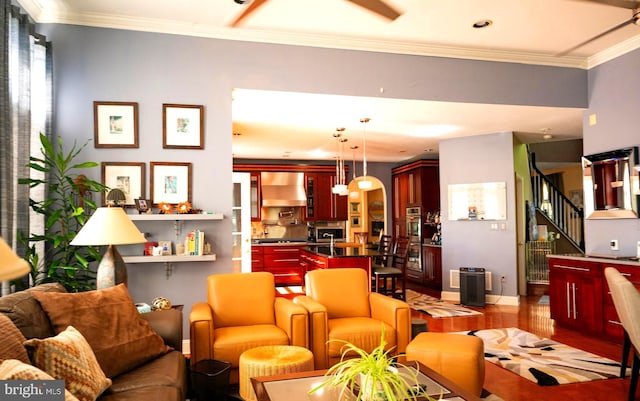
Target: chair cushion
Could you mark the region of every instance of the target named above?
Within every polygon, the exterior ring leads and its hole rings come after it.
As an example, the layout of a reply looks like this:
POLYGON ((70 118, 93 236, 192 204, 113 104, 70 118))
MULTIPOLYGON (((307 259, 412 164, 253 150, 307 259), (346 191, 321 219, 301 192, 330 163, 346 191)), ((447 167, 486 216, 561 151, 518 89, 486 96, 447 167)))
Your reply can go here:
POLYGON ((33 339, 26 341, 25 345, 30 353, 33 364, 56 379, 65 381, 65 387, 76 397, 81 401, 93 401, 111 385, 111 380, 107 378, 101 369, 90 346, 83 336, 74 327, 70 326, 55 337, 44 339, 33 339))
POLYGON ((208 302, 212 309, 215 328, 237 326, 267 324, 275 324, 274 304, 275 300, 275 286, 273 274, 266 272, 256 272, 244 274, 216 274, 208 277, 208 302))
POLYGON ((60 333, 70 325, 75 327, 87 340, 91 346, 101 367, 109 378, 137 367, 145 362, 169 351, 163 340, 140 315, 126 287, 121 284, 110 288, 79 293, 33 293, 47 314, 56 333, 60 333))
POLYGON ((259 346, 272 345, 289 345, 289 340, 287 334, 281 329, 273 325, 255 325, 251 326, 225 327, 215 330, 215 339, 213 355, 215 359, 230 362, 234 368, 238 367, 240 355, 245 351, 259 346))
POLYGON ((2 340, 0 343, 0 360, 11 359, 15 359, 25 363, 30 363, 26 350, 23 345, 24 341, 26 340, 24 336, 8 317, 0 313, 0 337, 2 340))
POLYGON ((371 317, 369 298, 368 297, 370 285, 366 270, 358 268, 342 268, 340 269, 320 269, 308 272, 306 279, 306 294, 327 308, 328 319, 354 317, 371 317))
POLYGON ((38 301, 34 298, 34 294, 42 292, 49 292, 66 293, 66 289, 59 283, 46 283, 21 291, 0 297, 0 312, 10 318, 15 325, 23 334, 27 339, 34 338, 45 338, 50 337, 56 334, 53 329, 46 314, 42 309, 38 301))
MULTIPOLYGON (((55 380, 52 376, 34 366, 15 359, 8 359, 1 362, 0 365, 0 380, 55 380)), ((65 389, 65 394, 64 401, 80 401, 75 397, 69 391, 65 389)))
POLYGON ((371 352, 374 348, 380 345, 383 326, 385 334, 385 340, 388 344, 388 348, 394 347, 397 343, 396 336, 396 331, 389 324, 371 318, 358 317, 354 318, 350 318, 330 319, 328 323, 329 327, 329 357, 339 357, 342 353, 343 341, 347 341, 353 344, 367 352, 371 352), (333 340, 342 340, 342 341, 331 341, 333 340))

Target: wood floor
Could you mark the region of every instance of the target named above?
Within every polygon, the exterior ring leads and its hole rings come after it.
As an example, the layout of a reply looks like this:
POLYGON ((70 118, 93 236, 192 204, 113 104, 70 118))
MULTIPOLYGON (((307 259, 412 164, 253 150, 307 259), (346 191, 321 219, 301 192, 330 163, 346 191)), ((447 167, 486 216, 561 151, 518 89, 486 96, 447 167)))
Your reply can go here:
MULTIPOLYGON (((621 346, 607 341, 555 326, 549 315, 549 305, 537 304, 540 298, 539 291, 531 291, 538 294, 521 298, 520 306, 488 305, 484 308, 470 308, 482 311, 484 315, 476 315, 467 317, 441 318, 435 319, 424 313, 413 311, 413 317, 426 319, 429 331, 442 332, 482 329, 516 327, 530 332, 619 362, 621 357, 621 346)), ((629 379, 610 379, 578 384, 567 384, 555 386, 540 386, 492 363, 485 362, 486 372, 484 388, 507 401, 527 401, 532 400, 556 401, 587 400, 598 401, 627 400, 629 379)), ((415 290, 434 296, 440 295, 431 291, 411 286, 415 290)), ((636 395, 636 400, 640 400, 640 396, 636 395)))

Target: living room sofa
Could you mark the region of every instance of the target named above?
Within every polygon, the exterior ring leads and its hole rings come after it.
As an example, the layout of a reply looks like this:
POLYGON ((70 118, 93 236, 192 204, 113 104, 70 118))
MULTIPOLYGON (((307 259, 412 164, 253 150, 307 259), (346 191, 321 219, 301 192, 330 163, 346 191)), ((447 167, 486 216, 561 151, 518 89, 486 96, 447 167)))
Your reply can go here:
MULTIPOLYGON (((96 352, 96 357, 107 378, 111 380, 111 385, 99 396, 98 400, 109 401, 143 400, 166 401, 186 400, 187 380, 185 358, 181 351, 182 337, 182 321, 181 312, 177 310, 155 311, 134 316, 127 304, 128 290, 115 288, 106 292, 92 291, 85 293, 67 293, 62 285, 55 283, 41 285, 0 298, 0 312, 11 320, 10 324, 5 318, 0 326, 0 338, 6 339, 10 333, 15 337, 16 331, 11 327, 11 323, 20 330, 26 339, 47 339, 55 336, 62 331, 50 318, 59 319, 51 309, 51 303, 56 307, 70 300, 74 311, 68 314, 72 320, 74 315, 101 331, 99 319, 107 320, 106 324, 113 326, 119 324, 118 320, 123 320, 122 310, 126 309, 133 324, 130 331, 119 328, 118 332, 134 332, 144 330, 151 335, 150 339, 140 339, 139 343, 161 343, 154 346, 155 350, 149 351, 149 345, 137 345, 146 348, 139 352, 129 351, 120 347, 121 351, 105 350, 96 352), (115 292, 126 295, 124 304, 113 303, 114 313, 120 315, 113 317, 114 323, 109 322, 110 294, 115 292), (42 303, 36 297, 45 292, 50 300, 42 303), (95 308, 95 322, 82 313, 91 313, 91 308, 95 308), (102 360, 107 360, 108 366, 103 366, 102 360), (75 300, 85 306, 78 307, 75 300), (131 358, 129 365, 123 362, 131 358), (48 311, 42 306, 47 305, 48 311)), ((7 349, 7 342, 3 339, 4 345, 0 347, 0 363, 4 359, 15 359, 15 355, 23 352, 13 343, 14 349, 7 349)), ((113 340, 97 336, 85 339, 95 349, 94 345, 113 340)), ((108 326, 104 331, 104 336, 114 337, 108 326)), ((77 329, 86 337, 92 331, 87 328, 83 334, 81 328, 77 329)), ((137 313, 135 306, 130 300, 132 309, 137 313)), ((74 326, 83 324, 77 321, 74 326)))

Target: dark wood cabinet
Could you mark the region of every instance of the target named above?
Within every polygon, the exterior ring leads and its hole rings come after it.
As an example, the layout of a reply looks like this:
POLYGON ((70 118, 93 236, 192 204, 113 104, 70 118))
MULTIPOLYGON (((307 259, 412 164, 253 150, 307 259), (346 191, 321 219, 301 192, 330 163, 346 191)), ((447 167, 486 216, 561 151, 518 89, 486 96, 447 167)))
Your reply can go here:
POLYGON ((339 221, 347 219, 347 196, 340 196, 333 193, 332 188, 335 183, 335 175, 332 173, 307 173, 305 176, 305 188, 307 195, 306 221, 339 221))
POLYGON ((252 246, 252 271, 267 271, 274 274, 276 286, 303 285, 305 271, 300 262, 300 249, 307 245, 281 245, 264 245, 252 246))
POLYGON ((603 318, 602 285, 603 281, 601 264, 597 262, 549 258, 549 282, 550 308, 551 316, 559 325, 596 334, 603 334, 603 318))
POLYGON ((423 251, 423 273, 424 285, 430 288, 440 291, 442 290, 442 262, 441 247, 438 245, 423 245, 422 249, 423 251))
POLYGON ((261 195, 261 176, 260 172, 250 172, 250 207, 251 221, 256 222, 261 221, 261 206, 262 202, 261 195))
POLYGON ((262 246, 251 246, 251 264, 252 272, 264 271, 264 254, 262 246))
MULTIPOLYGON (((606 279, 603 278, 604 320, 604 332, 605 336, 618 343, 623 343, 623 328, 615 308, 609 287, 608 286, 606 279)), ((603 263, 602 266, 604 278, 604 269, 608 267, 614 267, 634 285, 640 292, 640 267, 627 266, 607 263, 603 263)))

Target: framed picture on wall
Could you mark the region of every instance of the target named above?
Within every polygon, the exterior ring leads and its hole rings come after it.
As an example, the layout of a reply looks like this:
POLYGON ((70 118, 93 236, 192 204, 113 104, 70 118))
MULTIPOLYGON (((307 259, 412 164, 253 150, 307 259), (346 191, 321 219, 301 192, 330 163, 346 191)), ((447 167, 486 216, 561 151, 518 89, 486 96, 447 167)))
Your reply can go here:
POLYGON ((358 216, 352 216, 351 219, 351 227, 360 227, 360 217, 358 216))
POLYGON ((175 205, 182 202, 191 202, 192 188, 192 184, 191 163, 169 162, 151 162, 151 177, 150 181, 151 197, 152 205, 157 206, 160 202, 175 205))
MULTIPOLYGON (((101 162, 102 179, 102 183, 111 189, 116 188, 122 190, 126 198, 125 203, 125 207, 135 207, 135 199, 141 198, 145 198, 145 163, 129 162, 101 162)), ((106 204, 105 196, 107 194, 103 193, 102 204, 106 204)))
POLYGON ((94 101, 94 144, 95 148, 138 148, 138 103, 132 102, 106 102, 94 101))
POLYGON ((204 149, 203 105, 197 105, 163 104, 163 148, 168 149, 204 149))

